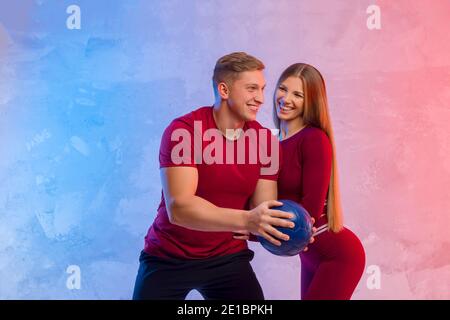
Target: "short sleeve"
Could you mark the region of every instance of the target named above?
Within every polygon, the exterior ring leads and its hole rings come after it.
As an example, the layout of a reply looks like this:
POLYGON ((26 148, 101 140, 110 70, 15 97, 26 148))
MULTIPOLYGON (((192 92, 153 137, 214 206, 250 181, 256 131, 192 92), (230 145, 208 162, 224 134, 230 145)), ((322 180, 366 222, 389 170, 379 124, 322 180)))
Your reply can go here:
POLYGON ((281 151, 280 144, 279 140, 277 136, 273 135, 269 129, 263 128, 265 129, 260 129, 259 144, 259 153, 261 167, 260 172, 260 179, 263 179, 277 181, 281 165, 281 151))
POLYGON ((196 167, 194 159, 195 154, 194 151, 194 128, 189 122, 178 119, 176 119, 166 128, 162 136, 160 147, 159 156, 160 168, 167 167, 174 167, 181 166, 196 167))

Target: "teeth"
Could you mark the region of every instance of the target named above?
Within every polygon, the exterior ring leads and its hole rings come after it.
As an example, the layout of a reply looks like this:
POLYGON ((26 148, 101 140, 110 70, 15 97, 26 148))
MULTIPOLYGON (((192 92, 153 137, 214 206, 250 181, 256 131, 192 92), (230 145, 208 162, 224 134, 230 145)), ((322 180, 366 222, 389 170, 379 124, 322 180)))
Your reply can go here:
POLYGON ((295 108, 285 106, 285 105, 280 103, 279 106, 279 108, 283 111, 290 111, 294 109, 295 108))

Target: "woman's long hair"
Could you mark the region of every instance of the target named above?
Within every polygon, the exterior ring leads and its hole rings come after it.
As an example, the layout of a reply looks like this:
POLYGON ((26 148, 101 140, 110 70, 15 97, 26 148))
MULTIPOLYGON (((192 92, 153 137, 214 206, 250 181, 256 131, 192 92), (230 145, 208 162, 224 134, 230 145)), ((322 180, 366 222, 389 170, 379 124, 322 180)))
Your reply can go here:
POLYGON ((280 121, 277 115, 276 102, 277 91, 280 84, 289 77, 295 77, 300 78, 303 84, 304 94, 304 98, 303 121, 305 125, 319 128, 326 133, 330 141, 332 148, 332 164, 327 203, 327 213, 329 229, 336 233, 343 228, 343 218, 338 180, 338 172, 335 143, 328 106, 325 83, 323 78, 319 71, 312 66, 304 63, 297 63, 288 67, 281 75, 277 83, 273 98, 274 108, 273 118, 275 124, 278 129, 280 128, 280 121))

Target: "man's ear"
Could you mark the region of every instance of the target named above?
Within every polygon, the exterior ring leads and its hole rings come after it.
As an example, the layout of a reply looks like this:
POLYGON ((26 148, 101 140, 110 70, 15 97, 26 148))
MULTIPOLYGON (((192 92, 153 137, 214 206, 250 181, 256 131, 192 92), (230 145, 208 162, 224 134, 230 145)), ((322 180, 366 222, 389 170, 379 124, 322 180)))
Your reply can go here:
POLYGON ((223 99, 228 99, 229 95, 229 88, 225 82, 220 82, 218 85, 218 92, 219 96, 223 99))

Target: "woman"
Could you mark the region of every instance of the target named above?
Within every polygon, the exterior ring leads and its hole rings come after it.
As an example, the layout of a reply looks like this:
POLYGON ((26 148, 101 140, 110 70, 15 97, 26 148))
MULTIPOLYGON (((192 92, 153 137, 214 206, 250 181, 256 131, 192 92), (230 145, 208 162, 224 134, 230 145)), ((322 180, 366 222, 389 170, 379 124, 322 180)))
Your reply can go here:
POLYGON ((315 242, 309 246, 309 250, 301 253, 301 299, 350 299, 362 275, 365 264, 365 254, 360 240, 348 229, 344 227, 340 202, 335 145, 328 107, 324 80, 318 70, 308 64, 298 63, 290 66, 280 75, 274 95, 274 122, 279 129, 283 159, 278 182, 278 199, 291 199, 301 204, 316 221, 315 225, 318 230, 315 234, 315 242))

